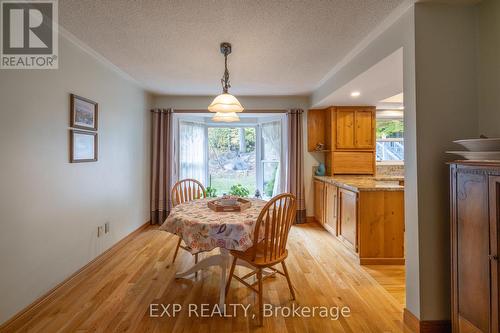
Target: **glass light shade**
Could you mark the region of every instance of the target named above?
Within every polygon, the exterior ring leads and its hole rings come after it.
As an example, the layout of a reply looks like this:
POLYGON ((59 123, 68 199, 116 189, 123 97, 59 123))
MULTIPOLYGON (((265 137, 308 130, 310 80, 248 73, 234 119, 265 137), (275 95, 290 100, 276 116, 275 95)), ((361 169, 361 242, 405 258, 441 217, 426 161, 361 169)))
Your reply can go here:
POLYGON ((213 121, 220 122, 236 122, 240 120, 239 116, 234 112, 217 112, 212 118, 213 121))
POLYGON ((227 113, 241 112, 245 109, 243 107, 237 99, 237 98, 232 95, 227 93, 219 94, 208 107, 208 110, 212 112, 227 113))

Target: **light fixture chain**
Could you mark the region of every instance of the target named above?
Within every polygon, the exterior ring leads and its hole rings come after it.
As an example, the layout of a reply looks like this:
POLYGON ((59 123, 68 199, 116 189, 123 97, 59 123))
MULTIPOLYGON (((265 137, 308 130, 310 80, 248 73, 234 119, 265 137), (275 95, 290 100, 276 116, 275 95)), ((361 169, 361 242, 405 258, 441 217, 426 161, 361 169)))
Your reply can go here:
POLYGON ((227 66, 227 58, 228 52, 226 51, 224 52, 225 64, 225 69, 223 77, 221 80, 223 91, 223 93, 228 93, 228 90, 231 86, 229 80, 229 72, 227 66))

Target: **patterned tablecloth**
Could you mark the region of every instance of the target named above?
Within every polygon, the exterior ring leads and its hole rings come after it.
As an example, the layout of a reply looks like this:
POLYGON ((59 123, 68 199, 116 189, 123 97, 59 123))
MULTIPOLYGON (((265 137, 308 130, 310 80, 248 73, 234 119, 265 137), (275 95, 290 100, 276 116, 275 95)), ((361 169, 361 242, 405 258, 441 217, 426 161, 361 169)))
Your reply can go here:
POLYGON ((201 199, 179 205, 173 208, 169 216, 161 226, 160 229, 180 236, 193 254, 205 251, 209 251, 217 247, 224 248, 230 250, 238 250, 243 251, 249 248, 252 244, 254 227, 259 214, 262 209, 265 205, 266 201, 251 198, 252 206, 242 212, 217 212, 213 211, 207 207, 207 201, 214 199, 201 199))

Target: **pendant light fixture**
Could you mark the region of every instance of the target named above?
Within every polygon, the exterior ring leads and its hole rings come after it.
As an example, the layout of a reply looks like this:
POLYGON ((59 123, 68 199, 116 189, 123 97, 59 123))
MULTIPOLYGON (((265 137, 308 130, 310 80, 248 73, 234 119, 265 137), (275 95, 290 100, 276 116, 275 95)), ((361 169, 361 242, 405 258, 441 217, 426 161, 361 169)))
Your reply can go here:
POLYGON ((220 44, 220 48, 221 52, 224 56, 225 62, 225 69, 224 74, 221 80, 223 90, 222 94, 218 95, 208 107, 209 112, 216 112, 216 115, 212 119, 215 121, 230 122, 239 121, 239 118, 236 112, 242 112, 244 109, 240 103, 235 96, 231 95, 227 90, 231 87, 229 81, 229 72, 227 66, 227 56, 231 53, 232 49, 230 43, 224 42, 220 44))

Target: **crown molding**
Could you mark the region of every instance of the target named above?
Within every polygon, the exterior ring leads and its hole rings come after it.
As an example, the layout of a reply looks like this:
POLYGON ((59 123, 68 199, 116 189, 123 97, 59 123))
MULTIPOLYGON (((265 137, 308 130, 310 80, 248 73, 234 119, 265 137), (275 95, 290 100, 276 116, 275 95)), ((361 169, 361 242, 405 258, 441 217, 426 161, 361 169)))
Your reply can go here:
POLYGON ((104 66, 117 74, 122 78, 132 83, 148 92, 150 91, 145 85, 135 79, 127 73, 89 46, 59 24, 58 27, 59 35, 67 40, 94 59, 96 60, 104 66))

